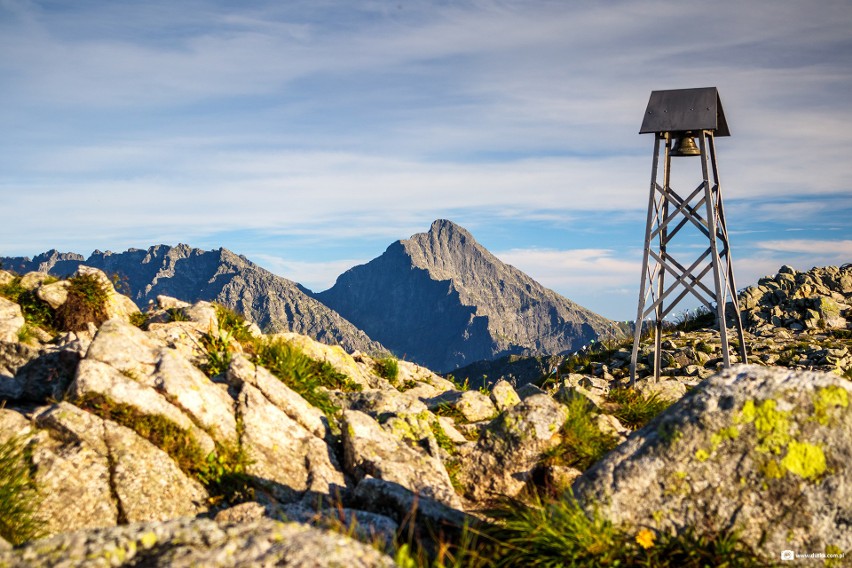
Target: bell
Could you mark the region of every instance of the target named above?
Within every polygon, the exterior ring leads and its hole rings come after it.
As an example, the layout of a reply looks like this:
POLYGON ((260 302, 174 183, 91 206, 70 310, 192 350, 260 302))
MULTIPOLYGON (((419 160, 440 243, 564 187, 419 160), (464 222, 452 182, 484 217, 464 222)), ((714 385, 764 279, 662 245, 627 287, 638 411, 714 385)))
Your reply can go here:
POLYGON ((675 138, 672 144, 670 154, 672 156, 700 156, 701 152, 694 140, 691 136, 680 136, 675 138))

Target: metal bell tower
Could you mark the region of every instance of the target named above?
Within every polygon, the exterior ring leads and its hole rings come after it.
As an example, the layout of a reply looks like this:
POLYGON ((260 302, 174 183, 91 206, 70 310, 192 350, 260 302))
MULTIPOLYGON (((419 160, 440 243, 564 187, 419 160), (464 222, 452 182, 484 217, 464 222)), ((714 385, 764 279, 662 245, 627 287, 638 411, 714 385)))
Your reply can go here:
POLYGON ((716 158, 715 137, 730 135, 717 89, 710 88, 652 91, 639 134, 655 133, 655 140, 639 299, 630 367, 630 385, 635 384, 637 360, 643 323, 650 315, 654 314, 654 381, 659 380, 662 321, 685 296, 691 294, 716 315, 721 341, 723 364, 730 367, 726 321, 726 305, 729 296, 733 306, 732 318, 737 329, 741 362, 747 360, 743 329, 737 297, 716 158), (685 198, 671 187, 672 158, 690 157, 699 157, 703 179, 685 198), (680 261, 673 254, 683 255, 695 250, 688 247, 675 251, 677 240, 685 226, 694 226, 710 243, 694 260, 680 261), (673 280, 666 284, 666 274, 673 280))

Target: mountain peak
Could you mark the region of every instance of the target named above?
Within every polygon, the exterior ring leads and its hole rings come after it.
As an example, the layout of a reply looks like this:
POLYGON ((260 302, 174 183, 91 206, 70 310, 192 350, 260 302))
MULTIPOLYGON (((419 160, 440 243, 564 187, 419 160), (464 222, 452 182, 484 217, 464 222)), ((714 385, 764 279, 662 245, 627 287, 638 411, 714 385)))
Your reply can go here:
POLYGON ((429 230, 429 234, 446 234, 461 233, 470 236, 470 234, 466 229, 450 220, 444 219, 438 219, 433 222, 429 230))
POLYGON ((419 234, 412 236, 412 239, 422 236, 431 241, 447 243, 455 241, 461 244, 477 244, 472 234, 463 227, 447 219, 438 219, 433 222, 428 232, 419 234))
POLYGON ((446 219, 439 219, 433 222, 428 232, 416 234, 391 246, 383 255, 340 276, 332 288, 316 295, 319 299, 389 348, 431 368, 446 371, 477 360, 522 353, 559 353, 578 348, 609 328, 608 321, 549 290, 522 272, 502 262, 476 241, 466 229, 446 219))
MULTIPOLYGON (((399 241, 406 253, 411 259, 414 266, 432 271, 434 277, 441 280, 452 280, 452 275, 458 271, 457 263, 466 263, 474 259, 492 256, 474 238, 466 229, 457 224, 445 219, 439 219, 433 222, 428 232, 414 234, 408 239, 399 241)), ((487 262, 492 262, 490 257, 487 262)))

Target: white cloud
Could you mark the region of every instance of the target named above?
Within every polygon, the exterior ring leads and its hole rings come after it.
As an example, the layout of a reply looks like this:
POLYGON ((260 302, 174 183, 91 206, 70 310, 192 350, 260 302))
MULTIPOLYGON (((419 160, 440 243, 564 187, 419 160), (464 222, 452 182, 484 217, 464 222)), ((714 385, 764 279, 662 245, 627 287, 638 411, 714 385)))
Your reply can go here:
POLYGON ((496 252, 495 256, 524 272, 545 286, 580 304, 593 309, 604 316, 619 319, 626 319, 626 315, 635 311, 638 298, 639 278, 641 270, 641 256, 629 252, 620 254, 608 249, 578 249, 566 250, 544 249, 511 249, 496 252))
POLYGON ((785 240, 775 240, 761 241, 756 244, 757 248, 778 253, 795 253, 811 255, 822 258, 835 258, 843 262, 852 262, 852 240, 826 240, 804 239, 787 239, 785 240))
POLYGON ((224 152, 215 156, 173 155, 157 150, 104 150, 104 154, 88 150, 53 170, 48 162, 42 174, 56 180, 24 186, 6 185, 10 191, 16 191, 17 207, 38 230, 51 231, 67 225, 84 227, 96 220, 102 226, 119 225, 138 228, 176 222, 188 227, 249 228, 301 227, 322 224, 323 220, 349 219, 348 225, 417 211, 419 216, 435 216, 441 211, 478 208, 509 209, 516 213, 586 209, 605 210, 620 202, 619 208, 644 207, 644 198, 627 197, 636 190, 623 175, 595 184, 599 169, 616 169, 624 160, 600 160, 593 162, 569 158, 533 159, 501 164, 424 163, 365 155, 293 152, 237 154, 224 152), (92 159, 147 159, 163 155, 164 172, 120 180, 111 175, 101 180, 65 182, 62 176, 92 159), (596 191, 585 191, 593 184, 596 191))
MULTIPOLYGON (((765 231, 764 262, 781 264, 809 253, 774 238, 793 223, 814 227, 827 214, 852 208, 839 197, 852 191, 852 124, 849 19, 847 3, 746 2, 679 3, 676 9, 659 0, 595 3, 533 1, 407 2, 266 2, 228 6, 200 2, 84 3, 61 11, 22 0, 0 2, 0 110, 0 184, 5 214, 0 233, 0 246, 29 254, 48 248, 102 248, 168 242, 206 242, 230 231, 253 231, 285 240, 394 240, 421 230, 436 217, 475 219, 484 227, 510 219, 532 236, 541 222, 594 216, 603 220, 645 212, 653 137, 636 134, 650 90, 718 85, 733 136, 717 141, 724 196, 741 208, 737 244, 753 231, 765 231)), ((587 240, 572 250, 556 250, 551 242, 529 238, 539 249, 506 251, 518 266, 572 298, 575 285, 592 295, 632 288, 639 272, 637 255, 587 240)), ((264 256, 295 280, 323 282, 347 260, 312 262, 308 252, 289 254, 291 260, 259 244, 235 252, 264 256)), ((689 187, 698 161, 673 164, 689 187)), ((849 255, 845 245, 826 245, 820 260, 849 255)), ((838 243, 851 237, 848 226, 836 223, 838 243)), ((346 251, 345 258, 369 257, 373 253, 346 251)))
POLYGON ((363 264, 369 261, 360 259, 343 259, 325 262, 294 260, 266 254, 255 254, 250 256, 250 260, 272 272, 294 281, 315 292, 323 291, 333 286, 338 276, 356 265, 363 264))
POLYGON ((785 239, 787 240, 770 240, 753 242, 742 256, 737 255, 734 259, 734 268, 738 286, 742 288, 756 284, 761 277, 775 275, 784 264, 800 271, 807 271, 814 267, 834 265, 838 266, 852 262, 852 240, 785 239))

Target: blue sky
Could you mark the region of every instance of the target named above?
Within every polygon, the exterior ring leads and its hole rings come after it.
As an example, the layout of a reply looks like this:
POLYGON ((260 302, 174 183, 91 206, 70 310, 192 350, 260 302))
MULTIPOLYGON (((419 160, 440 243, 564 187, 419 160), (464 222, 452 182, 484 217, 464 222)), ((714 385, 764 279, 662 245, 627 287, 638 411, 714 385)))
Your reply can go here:
MULTIPOLYGON (((651 90, 717 86, 733 136, 716 141, 738 286, 743 287, 787 264, 800 269, 852 260, 852 2, 775 0, 696 2, 626 1, 359 1, 221 2, 153 0, 52 2, 0 0, 0 256, 30 256, 51 248, 82 253, 183 243, 206 249, 225 247, 316 291, 329 287, 340 272, 380 255, 390 242, 427 230, 433 219, 448 218, 466 227, 489 250, 565 296, 613 319, 635 319, 653 137, 637 134, 651 90)), ((680 190, 698 183, 685 164, 680 190)))

